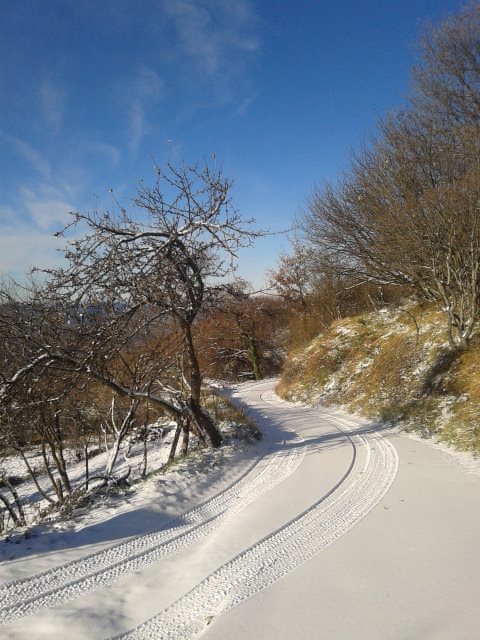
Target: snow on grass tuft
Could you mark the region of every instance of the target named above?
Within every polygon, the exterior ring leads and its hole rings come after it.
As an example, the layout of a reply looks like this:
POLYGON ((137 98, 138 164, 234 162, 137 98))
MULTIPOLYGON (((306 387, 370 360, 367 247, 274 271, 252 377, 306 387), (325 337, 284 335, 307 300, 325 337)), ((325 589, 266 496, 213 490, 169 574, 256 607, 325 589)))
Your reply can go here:
POLYGON ((353 411, 400 424, 404 427, 430 436, 435 434, 437 438, 462 450, 468 450, 480 456, 480 428, 477 424, 480 409, 480 342, 474 342, 467 351, 453 354, 448 348, 443 314, 428 305, 420 305, 410 301, 404 305, 337 321, 311 342, 306 349, 297 351, 287 360, 282 377, 277 386, 277 393, 288 400, 341 405, 353 411))

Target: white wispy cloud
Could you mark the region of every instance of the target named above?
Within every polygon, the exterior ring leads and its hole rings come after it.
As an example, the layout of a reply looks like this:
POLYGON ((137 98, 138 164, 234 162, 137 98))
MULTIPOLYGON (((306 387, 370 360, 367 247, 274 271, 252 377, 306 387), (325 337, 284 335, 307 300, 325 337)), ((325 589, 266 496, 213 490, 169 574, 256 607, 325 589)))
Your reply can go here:
POLYGON ((164 96, 166 91, 163 80, 160 77, 157 72, 149 68, 142 68, 139 71, 137 76, 133 80, 131 86, 132 89, 139 99, 145 102, 152 101, 156 101, 164 96))
POLYGON ((151 129, 151 125, 148 118, 148 112, 157 104, 166 97, 167 93, 163 80, 160 77, 154 70, 147 68, 141 68, 135 76, 129 79, 128 83, 131 100, 128 108, 129 120, 129 126, 128 137, 130 150, 134 153, 137 153, 141 142, 151 129))
POLYGON ((187 56, 190 64, 194 64, 197 69, 210 76, 234 70, 243 65, 239 55, 254 51, 259 48, 259 41, 255 33, 256 19, 251 3, 244 0, 229 2, 222 0, 163 0, 162 6, 166 14, 173 22, 183 54, 187 56))
MULTIPOLYGON (((92 156, 98 159, 102 159, 102 162, 106 160, 108 164, 111 168, 116 168, 121 160, 121 151, 114 145, 97 140, 84 140, 86 141, 79 142, 77 146, 83 157, 86 153, 88 157, 92 156)), ((85 161, 82 157, 77 161, 83 164, 85 161)))
POLYGON ((21 278, 33 266, 43 268, 58 264, 62 257, 57 250, 64 245, 64 241, 53 236, 53 232, 61 229, 68 220, 69 214, 74 208, 71 203, 72 189, 67 185, 53 187, 45 182, 21 187, 15 199, 14 205, 0 205, 0 272, 21 278))
POLYGON ((0 230, 4 230, 6 229, 13 228, 17 225, 18 221, 16 212, 13 207, 7 206, 0 206, 0 230))
POLYGON ((65 107, 66 91, 55 85, 49 80, 43 80, 40 84, 38 93, 39 93, 40 104, 42 108, 45 119, 54 133, 58 133, 61 129, 64 115, 65 107))
POLYGON ((68 187, 60 188, 45 184, 35 186, 35 188, 23 186, 20 192, 23 208, 27 211, 35 225, 41 230, 45 231, 52 228, 55 225, 63 225, 68 218, 69 212, 75 209, 69 199, 69 194, 70 190, 68 187))
POLYGON ((242 117, 247 113, 251 106, 255 101, 258 96, 258 93, 248 96, 242 100, 240 102, 234 109, 232 115, 235 117, 242 117))
POLYGON ((44 178, 50 178, 51 174, 51 166, 49 161, 40 153, 30 145, 21 139, 17 137, 0 130, 0 140, 3 140, 7 144, 33 168, 38 173, 44 178))
POLYGON ((146 133, 147 128, 145 110, 141 100, 137 99, 132 102, 129 111, 130 122, 129 125, 129 146, 132 152, 136 154, 138 151, 140 144, 146 133))
POLYGON ((50 234, 43 233, 25 225, 14 228, 3 229, 0 225, 0 274, 7 274, 19 279, 32 267, 43 268, 50 267, 61 262, 63 258, 59 250, 64 246, 65 241, 50 234))

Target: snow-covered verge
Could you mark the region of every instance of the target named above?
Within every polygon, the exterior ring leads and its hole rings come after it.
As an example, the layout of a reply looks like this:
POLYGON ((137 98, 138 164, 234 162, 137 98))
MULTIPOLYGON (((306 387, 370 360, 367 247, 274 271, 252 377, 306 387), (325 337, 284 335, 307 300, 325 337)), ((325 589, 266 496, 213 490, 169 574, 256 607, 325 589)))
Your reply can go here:
POLYGON ((377 423, 325 406, 307 407, 277 400, 272 381, 239 386, 231 395, 243 404, 266 436, 254 446, 239 450, 218 473, 206 474, 203 484, 197 474, 189 487, 187 476, 175 487, 167 487, 156 477, 144 502, 121 514, 104 512, 104 520, 77 532, 73 548, 63 549, 59 539, 51 551, 0 564, 0 627, 10 640, 43 640, 65 636, 74 640, 124 638, 185 640, 199 637, 238 640, 254 637, 304 640, 312 638, 399 640, 424 637, 434 620, 433 636, 441 640, 476 637, 478 598, 478 483, 429 447, 401 436, 377 423), (170 518, 165 520, 165 502, 171 505, 170 518))
POLYGON ((401 428, 472 453, 477 457, 480 453, 480 427, 478 420, 480 409, 480 341, 474 339, 468 350, 452 352, 448 347, 443 314, 426 305, 420 305, 410 302, 400 307, 385 309, 372 313, 336 321, 305 348, 290 354, 277 390, 280 396, 289 400, 340 405, 350 411, 389 422, 401 428))
MULTIPOLYGON (((153 497, 162 499, 160 520, 168 520, 178 509, 177 495, 183 492, 183 500, 187 500, 190 493, 201 496, 204 489, 224 474, 228 477, 228 466, 238 466, 240 460, 246 456, 248 448, 262 436, 247 417, 227 403, 227 414, 231 413, 231 419, 222 420, 219 426, 225 441, 220 449, 205 449, 192 437, 188 455, 184 458, 179 452, 173 462, 169 462, 169 455, 175 431, 175 423, 166 421, 150 425, 148 441, 140 440, 133 433, 122 442, 115 469, 115 478, 126 478, 123 482, 104 485, 101 478, 112 452, 100 447, 91 447, 94 454, 89 460, 90 487, 88 491, 83 490, 85 479, 85 460, 79 460, 76 449, 65 449, 68 474, 74 490, 73 497, 62 505, 50 504, 39 492, 21 457, 12 453, 0 457, 0 473, 12 482, 22 504, 27 526, 14 526, 7 511, 0 506, 5 531, 0 541, 0 560, 12 560, 54 548, 76 546, 76 534, 94 528, 108 517, 115 519, 151 503, 153 497)), ((40 447, 30 447, 25 453, 31 468, 35 470, 36 480, 45 495, 54 500, 54 492, 44 469, 40 447)), ((131 535, 138 534, 138 524, 132 523, 131 535)), ((147 520, 141 526, 142 531, 150 527, 147 520)), ((158 512, 155 517, 155 527, 159 516, 158 512)))
MULTIPOLYGON (((290 407, 276 399, 272 391, 273 381, 237 388, 235 397, 249 404, 250 411, 266 435, 256 447, 245 451, 245 458, 232 459, 227 471, 234 471, 228 481, 223 477, 201 496, 195 490, 182 508, 181 499, 186 496, 185 485, 177 487, 177 516, 138 535, 130 537, 121 519, 105 513, 105 520, 87 535, 83 551, 77 547, 75 556, 59 548, 52 548, 52 554, 38 553, 28 560, 0 564, 0 625, 6 625, 11 638, 40 638, 64 635, 73 619, 61 622, 58 617, 74 612, 75 627, 71 632, 73 638, 103 638, 119 632, 127 637, 187 639, 196 637, 215 618, 246 601, 289 574, 338 540, 366 516, 385 495, 396 475, 397 455, 391 443, 366 424, 342 420, 332 412, 290 407), (122 597, 139 596, 139 587, 143 593, 134 606, 126 605, 122 597), (111 536, 102 547, 101 531, 111 536), (96 612, 83 609, 91 601, 96 612), (304 438, 296 429, 304 430, 304 438)), ((159 484, 143 508, 135 508, 136 518, 145 528, 145 513, 154 509, 164 496, 159 484)))

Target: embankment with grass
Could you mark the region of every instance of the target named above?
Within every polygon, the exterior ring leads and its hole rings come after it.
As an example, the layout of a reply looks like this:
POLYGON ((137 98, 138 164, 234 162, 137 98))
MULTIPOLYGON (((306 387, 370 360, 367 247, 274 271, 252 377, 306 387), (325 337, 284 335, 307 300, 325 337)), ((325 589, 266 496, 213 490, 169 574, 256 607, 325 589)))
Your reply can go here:
POLYGON ((480 455, 480 338, 474 338, 468 349, 453 351, 448 346, 443 313, 427 305, 409 303, 400 307, 387 309, 336 321, 306 346, 292 351, 286 361, 281 379, 277 386, 277 393, 287 400, 341 405, 350 411, 386 421, 453 445, 458 449, 480 455))

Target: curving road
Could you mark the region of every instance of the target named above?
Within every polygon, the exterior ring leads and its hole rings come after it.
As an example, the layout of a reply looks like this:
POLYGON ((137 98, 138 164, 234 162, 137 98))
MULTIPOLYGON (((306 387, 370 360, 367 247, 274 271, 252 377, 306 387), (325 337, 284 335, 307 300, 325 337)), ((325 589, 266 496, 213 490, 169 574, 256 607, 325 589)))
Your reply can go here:
POLYGON ((195 638, 245 640, 249 638, 341 638, 436 638, 477 638, 476 609, 479 593, 480 564, 475 535, 479 533, 479 478, 469 476, 446 456, 418 442, 384 433, 379 426, 324 407, 308 408, 282 402, 273 394, 273 381, 239 386, 230 393, 236 402, 242 403, 262 427, 266 439, 256 450, 257 456, 231 485, 215 492, 202 504, 185 511, 167 528, 131 539, 38 574, 0 586, 0 638, 146 638, 184 640, 195 638))

